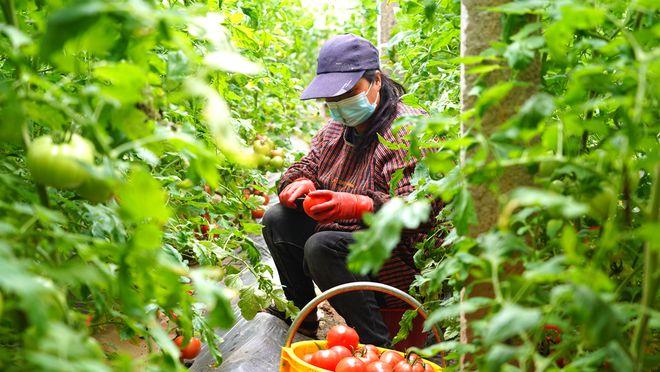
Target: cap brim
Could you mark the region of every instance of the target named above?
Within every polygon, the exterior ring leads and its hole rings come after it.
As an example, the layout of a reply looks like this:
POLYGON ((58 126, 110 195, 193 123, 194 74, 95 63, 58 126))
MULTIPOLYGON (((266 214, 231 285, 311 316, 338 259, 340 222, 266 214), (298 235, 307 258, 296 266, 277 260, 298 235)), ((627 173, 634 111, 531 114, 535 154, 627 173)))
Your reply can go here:
POLYGON ((353 72, 335 72, 319 74, 315 77, 309 85, 303 92, 301 96, 302 100, 322 98, 329 98, 341 95, 352 89, 362 77, 366 71, 355 71, 353 72))

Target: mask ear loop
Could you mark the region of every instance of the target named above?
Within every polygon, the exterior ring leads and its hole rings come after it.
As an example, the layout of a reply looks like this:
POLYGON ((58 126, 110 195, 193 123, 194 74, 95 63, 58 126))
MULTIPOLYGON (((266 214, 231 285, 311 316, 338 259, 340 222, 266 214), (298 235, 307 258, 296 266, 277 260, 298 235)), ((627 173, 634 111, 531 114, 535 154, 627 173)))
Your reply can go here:
POLYGON ((378 97, 380 94, 380 92, 376 93, 376 100, 372 104, 370 100, 369 102, 369 98, 368 96, 372 86, 374 86, 374 83, 377 81, 375 80, 370 83, 369 85, 369 90, 368 88, 366 92, 364 92, 364 97, 366 98, 370 105, 375 105, 378 101, 378 97))
POLYGON ((368 89, 365 94, 365 96, 370 105, 376 105, 376 102, 378 102, 380 92, 377 92, 377 95, 375 99, 374 103, 372 103, 369 101, 367 96, 371 89, 371 88, 375 82, 375 79, 374 82, 371 83, 368 89))

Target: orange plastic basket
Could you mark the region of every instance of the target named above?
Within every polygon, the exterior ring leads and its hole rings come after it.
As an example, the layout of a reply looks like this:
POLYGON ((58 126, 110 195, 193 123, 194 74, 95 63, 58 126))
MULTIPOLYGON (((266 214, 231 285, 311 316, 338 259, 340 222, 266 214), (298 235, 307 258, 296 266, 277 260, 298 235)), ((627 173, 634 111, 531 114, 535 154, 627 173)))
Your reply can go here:
MULTIPOLYGON (((337 295, 348 292, 369 290, 384 293, 398 298, 417 310, 419 314, 425 320, 428 315, 419 302, 408 294, 396 288, 381 283, 371 282, 353 282, 334 287, 320 294, 304 307, 293 321, 289 329, 285 343, 281 353, 280 367, 279 372, 321 372, 327 370, 310 365, 301 359, 305 355, 325 347, 325 341, 304 341, 292 343, 294 337, 302 321, 322 302, 337 295)), ((442 341, 440 333, 436 327, 433 325, 431 329, 438 343, 442 341)), ((442 371, 442 367, 430 362, 428 363, 437 371, 442 371)), ((443 368, 444 366, 444 354, 441 353, 441 362, 443 368)), ((382 352, 389 350, 384 348, 378 348, 382 352)), ((402 355, 403 353, 396 351, 402 355)))
MULTIPOLYGON (((302 357, 307 354, 326 348, 326 341, 319 341, 313 340, 311 341, 304 341, 293 343, 291 347, 283 348, 282 351, 280 367, 280 372, 327 372, 327 370, 316 367, 303 361, 302 357)), ((436 371, 444 371, 441 367, 427 360, 425 362, 430 365, 436 371)), ((380 353, 390 350, 385 348, 378 348, 380 353)), ((403 352, 395 351, 401 355, 405 356, 403 352)))

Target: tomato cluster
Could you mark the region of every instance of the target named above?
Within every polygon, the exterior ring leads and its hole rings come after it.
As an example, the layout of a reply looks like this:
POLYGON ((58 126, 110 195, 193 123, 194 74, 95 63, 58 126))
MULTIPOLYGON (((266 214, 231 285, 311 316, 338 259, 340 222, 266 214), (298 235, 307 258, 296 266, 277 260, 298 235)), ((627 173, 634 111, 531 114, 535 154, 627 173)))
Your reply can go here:
POLYGON ((268 138, 259 134, 253 144, 253 149, 258 157, 259 166, 263 169, 274 171, 281 169, 285 165, 284 150, 280 148, 276 148, 274 143, 268 138))
MULTIPOLYGON (((270 200, 269 196, 264 192, 253 188, 243 189, 244 198, 249 199, 255 198, 259 202, 260 202, 263 207, 269 204, 270 200)), ((265 213, 265 209, 261 208, 258 208, 251 211, 251 214, 254 219, 262 218, 265 213)))
MULTIPOLYGON (((209 232, 210 230, 218 228, 218 225, 212 221, 210 214, 207 212, 200 216, 205 219, 208 223, 203 223, 198 227, 200 228, 195 230, 195 237, 199 240, 209 240, 209 232)), ((218 237, 218 234, 213 234, 212 238, 214 239, 218 237)))
POLYGON ((327 348, 302 356, 305 362, 319 368, 337 372, 430 372, 434 371, 433 367, 426 361, 414 353, 410 353, 405 357, 397 352, 390 350, 382 352, 374 345, 359 346, 359 336, 354 329, 340 324, 330 329, 327 335, 327 348))

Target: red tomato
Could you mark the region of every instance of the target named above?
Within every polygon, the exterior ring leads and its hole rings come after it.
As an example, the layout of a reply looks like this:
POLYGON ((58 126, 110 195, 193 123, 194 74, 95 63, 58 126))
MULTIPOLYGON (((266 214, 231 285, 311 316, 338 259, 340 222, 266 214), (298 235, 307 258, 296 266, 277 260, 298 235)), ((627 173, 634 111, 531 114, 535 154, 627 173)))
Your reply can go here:
POLYGON ((359 359, 355 357, 348 357, 341 360, 335 368, 335 372, 366 372, 366 364, 359 359))
POLYGON ((366 372, 393 372, 393 368, 390 364, 380 361, 376 361, 367 365, 366 370, 366 372))
POLYGON ((352 352, 347 348, 343 346, 339 345, 337 345, 330 348, 330 350, 332 350, 336 352, 339 355, 340 359, 341 359, 352 356, 352 352))
POLYGON ((185 337, 179 336, 175 338, 174 342, 179 348, 181 352, 181 359, 192 359, 196 357, 199 353, 201 349, 201 343, 199 339, 192 337, 189 341, 187 345, 183 346, 182 343, 185 337))
POLYGON ((395 365, 394 370, 394 372, 411 372, 413 371, 412 367, 407 361, 403 360, 401 361, 395 365))
POLYGON ((317 367, 329 370, 334 371, 336 367, 340 360, 339 356, 336 352, 332 350, 327 349, 325 350, 319 350, 313 354, 311 360, 311 364, 317 367))
POLYGON ((373 352, 379 356, 380 356, 380 353, 378 349, 375 345, 369 344, 368 344, 364 346, 364 349, 368 350, 373 352))
POLYGON ((434 372, 433 367, 421 359, 415 359, 415 361, 411 363, 405 360, 400 361, 394 368, 394 372, 434 372))
POLYGON ((357 357, 362 360, 365 364, 369 364, 376 361, 379 361, 379 357, 378 354, 377 354, 372 351, 368 350, 364 350, 364 352, 359 354, 356 354, 357 357))
POLYGON ((254 219, 258 219, 263 217, 265 213, 264 209, 258 208, 260 209, 253 210, 252 209, 251 214, 254 219))
POLYGON ((327 195, 321 196, 317 196, 307 195, 304 200, 303 203, 303 208, 305 212, 309 215, 311 214, 310 209, 314 206, 325 202, 328 201, 331 196, 327 195))
POLYGON ((382 361, 389 364, 393 367, 397 365, 400 361, 404 361, 405 360, 403 356, 398 353, 394 351, 386 351, 380 356, 380 361, 382 361))
POLYGON ((250 189, 243 189, 242 192, 246 200, 247 199, 250 197, 251 193, 250 189))
POLYGON ((410 364, 414 364, 417 361, 422 359, 420 356, 415 353, 411 353, 407 355, 407 360, 410 364))
POLYGON ((545 338, 548 342, 552 342, 556 344, 560 343, 561 341, 561 330, 558 326, 549 324, 548 324, 544 326, 545 331, 546 329, 545 335, 546 333, 545 338))
POLYGON ((262 196, 263 196, 265 200, 263 204, 264 205, 268 205, 270 201, 270 200, 269 196, 264 193, 262 196))
POLYGON ((311 364, 313 354, 311 353, 309 354, 307 354, 302 357, 303 361, 309 364, 311 364))
POLYGON ((353 328, 343 325, 337 325, 330 329, 327 335, 327 344, 330 348, 337 345, 343 346, 347 348, 352 351, 357 349, 359 342, 359 337, 357 333, 353 328))

